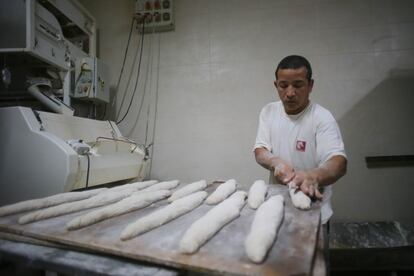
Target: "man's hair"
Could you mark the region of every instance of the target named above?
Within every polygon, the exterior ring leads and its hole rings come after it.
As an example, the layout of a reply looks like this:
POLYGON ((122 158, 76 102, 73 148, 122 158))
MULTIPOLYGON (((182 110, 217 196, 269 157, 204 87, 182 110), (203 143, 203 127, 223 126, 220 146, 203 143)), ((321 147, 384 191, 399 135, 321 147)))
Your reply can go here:
POLYGON ((307 71, 307 79, 310 80, 312 79, 312 71, 311 66, 308 60, 302 56, 296 55, 291 55, 282 59, 279 63, 276 69, 275 74, 277 80, 277 74, 279 69, 298 69, 302 67, 305 67, 307 71))

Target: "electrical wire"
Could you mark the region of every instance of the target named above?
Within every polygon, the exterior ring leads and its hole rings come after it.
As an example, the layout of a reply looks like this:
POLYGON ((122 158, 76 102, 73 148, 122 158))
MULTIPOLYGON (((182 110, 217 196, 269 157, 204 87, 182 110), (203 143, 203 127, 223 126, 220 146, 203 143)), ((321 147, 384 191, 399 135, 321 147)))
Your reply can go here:
POLYGON ((100 120, 104 120, 104 119, 106 115, 107 105, 108 104, 104 103, 104 106, 102 114, 99 119, 100 120))
MULTIPOLYGON (((117 94, 118 92, 119 86, 121 81, 124 70, 125 65, 128 52, 132 35, 133 27, 136 20, 135 17, 133 17, 131 22, 130 29, 126 46, 124 53, 124 56, 120 72, 116 86, 115 90, 117 94)), ((113 108, 115 103, 115 99, 112 103, 111 108, 113 108)))
MULTIPOLYGON (((143 87, 143 92, 142 96, 140 100, 140 104, 136 118, 133 126, 131 127, 129 135, 131 135, 136 126, 137 126, 143 112, 144 104, 146 100, 147 102, 147 111, 151 104, 152 88, 152 70, 153 60, 153 43, 154 39, 155 25, 153 25, 152 28, 151 37, 150 41, 149 46, 148 54, 146 54, 148 57, 146 64, 146 70, 143 87), (149 80, 149 89, 147 89, 147 88, 148 78, 149 80), (148 100, 145 99, 148 98, 148 100)), ((147 112, 147 123, 149 118, 149 117, 147 112)), ((143 144, 146 145, 146 143, 143 144)))
POLYGON ((142 27, 141 46, 140 53, 139 62, 137 71, 137 75, 134 89, 130 102, 128 106, 127 110, 121 120, 117 121, 116 123, 117 125, 121 123, 126 117, 129 112, 131 106, 137 90, 137 87, 139 79, 141 65, 143 49, 144 47, 143 42, 144 44, 144 35, 145 21, 145 17, 142 24, 142 27))
MULTIPOLYGON (((115 113, 114 121, 116 121, 120 116, 123 107, 125 102, 126 97, 128 93, 129 92, 127 92, 130 86, 132 78, 134 74, 134 70, 136 66, 137 62, 137 57, 140 51, 141 44, 140 43, 140 38, 137 43, 133 43, 136 44, 136 48, 131 64, 128 77, 125 81, 126 85, 124 85, 123 93, 119 92, 118 94, 122 94, 122 99, 119 105, 119 107, 115 113)), ((111 104, 115 105, 115 101, 111 104)))
POLYGON ((119 105, 119 107, 115 113, 114 121, 116 121, 119 117, 122 110, 122 108, 124 105, 127 94, 128 94, 127 91, 130 86, 134 71, 135 66, 137 59, 138 54, 140 51, 140 44, 138 43, 136 43, 137 45, 135 53, 133 59, 132 64, 127 80, 125 81, 126 85, 124 87, 122 94, 122 99, 119 105))
POLYGON ((150 125, 150 117, 152 108, 153 98, 153 87, 152 85, 153 81, 154 53, 153 55, 154 41, 155 25, 153 25, 151 31, 151 37, 149 47, 148 58, 146 64, 146 72, 144 80, 144 85, 143 83, 144 91, 142 97, 140 100, 140 105, 138 113, 136 117, 135 122, 131 128, 129 135, 132 135, 133 131, 138 124, 139 121, 143 112, 143 107, 146 100, 146 116, 144 124, 145 128, 145 141, 142 147, 145 149, 146 159, 148 159, 149 153, 148 149, 152 146, 153 143, 148 144, 148 140, 150 125), (148 81, 150 83, 147 90, 147 85, 148 81))
MULTIPOLYGON (((161 44, 160 40, 160 36, 158 33, 158 48, 157 67, 157 77, 155 93, 155 100, 154 115, 154 119, 152 133, 152 142, 149 144, 152 144, 150 157, 151 156, 153 156, 154 148, 155 135, 157 116, 158 101, 159 89, 159 78, 160 58, 160 44, 161 44)), ((150 161, 148 175, 151 176, 152 166, 152 162, 153 158, 151 158, 150 161)))
MULTIPOLYGON (((152 71, 153 65, 153 44, 155 28, 155 25, 153 25, 152 32, 151 40, 150 53, 149 63, 148 68, 151 68, 150 80, 148 81, 150 82, 149 86, 150 96, 152 96, 152 85, 153 69, 152 71)), ((148 143, 147 145, 148 138, 149 122, 151 107, 151 101, 152 97, 149 97, 148 101, 147 110, 146 122, 145 137, 144 143, 145 147, 149 147, 148 143)))
POLYGON ((147 145, 148 135, 149 122, 150 108, 150 103, 148 103, 147 114, 146 122, 145 137, 144 144, 147 145))
POLYGON ((86 184, 85 189, 88 188, 89 182, 90 166, 90 158, 89 153, 86 154, 87 160, 87 171, 86 180, 86 184))

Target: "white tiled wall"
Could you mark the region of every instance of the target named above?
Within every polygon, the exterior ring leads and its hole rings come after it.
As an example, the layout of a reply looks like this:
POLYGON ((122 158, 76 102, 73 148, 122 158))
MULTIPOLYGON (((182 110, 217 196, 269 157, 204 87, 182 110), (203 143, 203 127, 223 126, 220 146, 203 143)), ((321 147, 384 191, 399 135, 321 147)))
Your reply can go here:
MULTIPOLYGON (((274 70, 279 60, 289 54, 303 54, 313 63, 315 83, 312 99, 331 110, 341 126, 349 157, 348 175, 334 185, 335 220, 401 220, 414 219, 411 196, 414 192, 413 167, 367 169, 364 156, 404 154, 414 154, 414 132, 412 128, 414 89, 414 2, 407 0, 211 0, 176 0, 176 31, 146 36, 143 69, 144 73, 151 55, 149 50, 152 41, 152 72, 141 74, 139 88, 131 113, 120 127, 130 138, 144 142, 148 101, 155 102, 155 92, 158 88, 158 104, 151 177, 162 179, 176 178, 187 181, 235 178, 246 187, 259 178, 267 179, 267 172, 256 164, 251 150, 256 132, 258 115, 262 106, 277 99, 273 84, 274 70), (141 96, 145 88, 147 93, 143 114, 136 123, 141 96)), ((111 84, 116 84, 133 8, 133 0, 115 1, 83 0, 84 5, 97 17, 100 30, 100 53, 103 60, 112 65, 111 84)), ((152 139, 152 119, 151 121, 148 141, 152 139)), ((154 118, 154 105, 151 105, 150 118, 154 118)), ((135 47, 139 41, 136 33, 133 39, 135 47)), ((122 95, 116 95, 118 109, 122 95)), ((129 55, 129 64, 133 64, 133 55, 129 55)))

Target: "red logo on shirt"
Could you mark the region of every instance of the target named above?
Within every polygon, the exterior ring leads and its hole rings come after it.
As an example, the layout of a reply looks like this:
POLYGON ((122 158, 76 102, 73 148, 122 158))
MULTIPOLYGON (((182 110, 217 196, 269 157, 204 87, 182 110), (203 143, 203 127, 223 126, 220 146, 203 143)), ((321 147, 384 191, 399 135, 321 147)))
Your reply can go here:
POLYGON ((306 148, 306 141, 303 141, 297 140, 296 145, 296 150, 299 151, 305 152, 306 148))

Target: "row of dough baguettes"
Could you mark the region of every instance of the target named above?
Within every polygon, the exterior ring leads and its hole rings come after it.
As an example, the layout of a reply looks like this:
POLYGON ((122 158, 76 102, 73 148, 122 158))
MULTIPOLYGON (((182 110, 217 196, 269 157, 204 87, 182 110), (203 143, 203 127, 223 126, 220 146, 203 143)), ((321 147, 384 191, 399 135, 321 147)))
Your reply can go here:
MULTIPOLYGON (((222 184, 209 196, 204 190, 208 184, 203 180, 189 184, 171 193, 170 189, 176 188, 179 183, 177 180, 158 183, 154 181, 137 182, 109 189, 102 189, 80 192, 65 193, 41 199, 23 202, 0 208, 0 215, 7 215, 32 209, 43 208, 47 209, 32 212, 19 218, 19 223, 23 224, 95 207, 106 206, 77 217, 67 223, 67 230, 79 229, 106 219, 146 207, 157 201, 168 197, 169 204, 144 217, 128 225, 121 233, 121 240, 127 240, 166 223, 196 208, 203 202, 210 204, 218 204, 202 217, 193 223, 184 235, 180 243, 180 252, 192 254, 225 225, 239 216, 241 210, 244 205, 247 193, 240 191, 236 192, 237 186, 235 180, 231 179, 222 184)), ((256 213, 245 245, 247 254, 252 261, 261 263, 276 236, 277 230, 283 218, 283 196, 272 196, 256 213)), ((267 185, 260 180, 254 183, 249 191, 248 203, 251 208, 256 209, 264 202, 267 191, 267 185)))

